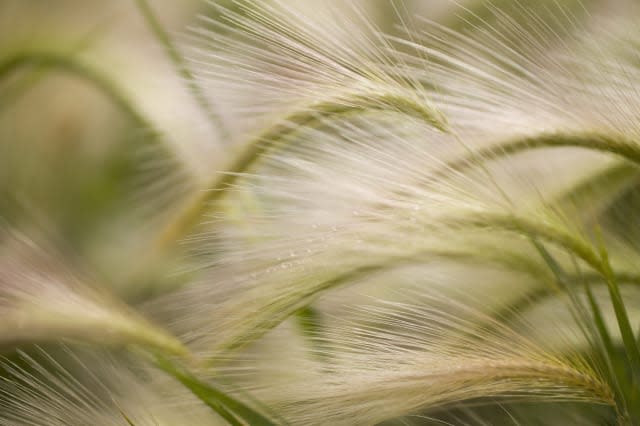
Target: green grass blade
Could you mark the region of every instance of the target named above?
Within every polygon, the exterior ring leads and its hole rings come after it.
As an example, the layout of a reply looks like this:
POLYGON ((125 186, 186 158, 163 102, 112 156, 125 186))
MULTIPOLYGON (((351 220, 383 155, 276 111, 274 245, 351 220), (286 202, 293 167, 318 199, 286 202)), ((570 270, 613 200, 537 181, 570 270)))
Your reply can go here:
POLYGON ((607 249, 600 242, 600 256, 602 261, 603 273, 607 281, 610 296, 620 331, 627 356, 629 360, 634 382, 636 386, 640 384, 640 350, 632 329, 626 308, 620 290, 616 276, 610 265, 607 249))
POLYGON ((233 426, 246 424, 254 426, 273 426, 277 425, 268 418, 236 399, 206 383, 196 378, 184 368, 165 358, 158 357, 155 364, 162 370, 179 381, 183 385, 187 388, 204 403, 226 420, 233 426), (239 421, 238 418, 242 419, 244 423, 239 421))
POLYGON ((131 426, 136 426, 135 424, 127 414, 118 406, 117 408, 120 414, 128 425, 131 426))
POLYGON ((615 353, 615 348, 610 334, 605 323, 602 313, 588 283, 584 283, 585 292, 592 313, 594 325, 595 325, 605 350, 610 359, 615 353))
MULTIPOLYGON (((619 416, 626 416, 626 409, 627 403, 624 392, 620 388, 620 382, 625 380, 623 368, 615 362, 617 358, 617 353, 600 308, 587 281, 583 281, 585 292, 591 313, 589 316, 581 301, 569 285, 567 275, 543 245, 533 237, 530 237, 532 242, 545 262, 553 272, 564 291, 569 297, 574 309, 574 316, 584 333, 586 338, 590 341, 598 356, 602 357, 605 367, 609 372, 616 398, 615 408, 619 416), (599 345, 590 337, 594 325, 597 336, 602 346, 599 345)), ((577 264, 574 259, 575 267, 579 268, 577 264)))
MULTIPOLYGON (((572 307, 572 315, 584 334, 588 341, 593 342, 590 326, 590 317, 587 313, 585 308, 582 302, 576 293, 575 288, 570 284, 574 283, 571 279, 549 252, 545 246, 533 236, 529 236, 530 240, 547 266, 552 272, 561 291, 568 296, 572 307)), ((572 255, 573 262, 577 268, 577 263, 572 255)), ((613 354, 610 351, 609 355, 613 354)))
POLYGON ((557 282, 562 286, 563 290, 567 291, 568 289, 566 283, 566 274, 561 267, 548 251, 534 236, 530 236, 529 238, 531 242, 538 252, 546 264, 550 269, 556 278, 557 282))

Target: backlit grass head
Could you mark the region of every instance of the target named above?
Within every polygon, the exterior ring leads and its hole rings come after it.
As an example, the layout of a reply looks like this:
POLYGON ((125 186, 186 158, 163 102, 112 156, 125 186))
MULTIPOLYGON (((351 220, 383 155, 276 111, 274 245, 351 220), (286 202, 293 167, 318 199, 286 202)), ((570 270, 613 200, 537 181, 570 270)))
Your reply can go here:
POLYGON ((301 424, 635 424, 640 421, 640 387, 638 231, 635 218, 640 154, 637 36, 628 15, 608 23, 586 5, 523 2, 514 7, 469 2, 434 21, 412 13, 419 8, 410 1, 385 4, 396 26, 381 32, 364 5, 347 2, 312 3, 242 0, 209 4, 178 44, 149 1, 131 2, 175 71, 176 81, 199 111, 197 125, 210 129, 210 140, 177 140, 137 104, 118 81, 127 77, 86 64, 74 55, 38 49, 13 52, 0 61, 0 75, 17 94, 57 71, 81 79, 109 101, 127 123, 122 129, 132 143, 121 155, 129 161, 108 181, 124 195, 110 193, 109 212, 70 239, 38 192, 75 183, 41 178, 36 185, 11 184, 40 154, 16 149, 11 140, 2 140, 0 194, 7 194, 0 238, 0 344, 5 352, 0 384, 0 424, 242 425, 301 424))

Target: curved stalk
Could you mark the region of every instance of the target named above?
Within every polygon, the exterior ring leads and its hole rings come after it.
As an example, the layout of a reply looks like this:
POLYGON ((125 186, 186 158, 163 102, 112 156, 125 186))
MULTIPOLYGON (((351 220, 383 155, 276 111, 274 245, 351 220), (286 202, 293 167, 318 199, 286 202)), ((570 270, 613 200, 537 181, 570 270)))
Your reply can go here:
POLYGON ((621 161, 586 178, 577 184, 566 189, 558 196, 555 201, 563 211, 569 211, 578 215, 586 220, 597 218, 619 197, 626 191, 640 183, 640 168, 629 162, 621 161))
POLYGON ((431 176, 429 180, 437 180, 451 174, 459 173, 469 168, 479 165, 478 160, 483 162, 501 159, 507 156, 531 150, 558 147, 569 147, 582 148, 616 155, 640 167, 640 141, 620 135, 614 135, 591 131, 587 132, 557 132, 547 133, 508 140, 498 144, 475 151, 467 157, 453 161, 437 171, 431 176))
MULTIPOLYGON (((608 385, 593 375, 564 364, 538 361, 521 360, 475 361, 471 360, 459 368, 452 368, 445 374, 426 374, 423 379, 430 380, 436 380, 447 375, 458 376, 465 387, 469 385, 468 381, 472 383, 476 380, 500 381, 505 379, 509 381, 521 379, 529 380, 534 379, 539 380, 541 385, 544 381, 555 385, 561 384, 571 388, 583 390, 586 394, 602 403, 616 407, 616 403, 612 392, 608 385)), ((406 381, 415 381, 416 377, 406 377, 406 381)))
POLYGON ((158 40, 161 43, 179 75, 184 79, 188 89, 196 102, 207 117, 215 129, 219 132, 223 139, 230 139, 230 134, 222 120, 208 100, 204 92, 191 71, 186 61, 175 44, 160 23, 152 8, 146 0, 134 0, 143 17, 158 40))
MULTIPOLYGON (((3 306, 0 322, 0 349, 9 349, 26 343, 64 341, 86 342, 102 346, 135 346, 168 354, 182 356, 187 354, 188 350, 179 339, 164 329, 155 325, 116 299, 111 298, 104 293, 100 297, 77 293, 57 297, 73 299, 65 306, 55 306, 48 309, 45 303, 60 304, 59 300, 52 302, 48 300, 29 300, 13 301, 17 304, 13 310, 11 306, 3 306)), ((11 294, 1 294, 7 301, 11 301, 11 294)))
POLYGON ((139 112, 135 108, 132 104, 114 83, 97 71, 87 66, 67 55, 43 51, 20 51, 1 60, 0 61, 0 79, 21 68, 28 66, 36 66, 42 68, 53 68, 57 70, 65 72, 89 82, 111 100, 113 104, 133 121, 138 126, 147 130, 153 137, 158 137, 159 134, 150 122, 139 112))
POLYGON ((158 356, 154 360, 157 367, 178 381, 205 404, 233 426, 251 425, 260 426, 276 426, 274 422, 264 415, 228 394, 199 379, 181 365, 166 358, 158 356))
POLYGON ((158 327, 117 298, 112 296, 104 287, 96 286, 96 282, 78 271, 57 254, 54 247, 33 241, 19 233, 11 231, 0 232, 0 317, 0 346, 10 347, 23 343, 62 341, 69 340, 94 343, 103 346, 111 345, 120 346, 133 345, 174 355, 186 354, 187 350, 180 340, 165 329, 158 327))
MULTIPOLYGON (((390 361, 388 366, 377 365, 379 373, 358 378, 357 384, 349 387, 341 385, 340 372, 332 378, 339 384, 328 381, 317 384, 312 381, 308 390, 303 387, 287 401, 290 417, 298 424, 349 424, 341 418, 344 414, 334 409, 346 400, 361 410, 366 410, 366 417, 361 417, 359 424, 383 424, 387 420, 417 413, 425 414, 452 404, 470 401, 479 397, 542 398, 541 400, 552 400, 555 395, 565 401, 578 401, 605 404, 617 411, 617 407, 610 387, 587 367, 577 366, 563 360, 531 355, 502 356, 498 355, 486 356, 482 350, 482 346, 478 346, 478 355, 471 353, 459 356, 453 355, 440 365, 430 363, 429 358, 422 362, 416 357, 416 363, 406 364, 390 361), (371 400, 386 400, 385 410, 372 405, 371 400), (336 387, 333 393, 323 392, 325 386, 336 387), (308 413, 320 413, 317 418, 310 419, 308 413)), ((424 351, 429 354, 429 347, 424 351)), ((420 356, 414 351, 413 356, 420 356)))
POLYGON ((558 246, 563 248, 572 253, 582 260, 596 271, 603 275, 605 274, 605 269, 598 256, 591 248, 587 242, 574 236, 567 232, 546 222, 533 220, 511 214, 499 213, 486 213, 484 214, 478 214, 472 218, 463 218, 451 221, 451 225, 457 225, 468 228, 493 228, 503 231, 514 232, 528 237, 532 236, 541 238, 558 246))
MULTIPOLYGON (((9 89, 3 92, 2 99, 2 103, 0 103, 0 112, 33 87, 46 76, 45 67, 42 69, 37 68, 23 78, 9 89)), ((70 57, 78 54, 94 44, 98 37, 102 35, 104 31, 104 24, 100 24, 92 29, 65 52, 70 57)))

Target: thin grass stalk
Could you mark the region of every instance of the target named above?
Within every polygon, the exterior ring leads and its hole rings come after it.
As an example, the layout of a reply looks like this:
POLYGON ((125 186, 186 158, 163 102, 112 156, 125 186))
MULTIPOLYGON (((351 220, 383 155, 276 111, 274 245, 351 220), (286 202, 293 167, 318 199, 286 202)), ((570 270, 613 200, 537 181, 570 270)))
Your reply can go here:
MULTIPOLYGON (((2 100, 0 104, 0 112, 11 104, 23 94, 33 87, 45 77, 47 68, 46 66, 42 66, 26 76, 11 89, 3 93, 2 100)), ((90 47, 103 32, 105 30, 102 25, 100 25, 93 29, 81 39, 76 42, 66 53, 70 58, 90 47)), ((50 69, 55 67, 49 67, 50 69)))
POLYGON ((603 274, 607 282, 611 300, 621 334, 626 353, 630 363, 634 388, 640 386, 640 351, 633 332, 625 305, 621 294, 616 276, 610 264, 608 254, 603 244, 600 244, 600 255, 602 260, 603 270, 603 274))
POLYGON ((205 404, 217 413, 231 425, 234 426, 240 425, 273 426, 277 425, 272 420, 238 400, 206 383, 198 379, 186 369, 175 362, 163 357, 159 356, 155 358, 155 365, 170 376, 177 380, 188 389, 205 404))
POLYGON ((118 407, 119 412, 122 417, 127 424, 127 425, 132 426, 136 426, 134 422, 132 420, 123 410, 118 407))
POLYGON ((200 108, 207 117, 213 127, 220 135, 223 141, 230 141, 231 135, 220 116, 214 109, 188 65, 186 60, 160 22, 147 0, 135 0, 138 9, 154 35, 163 47, 178 74, 183 78, 189 91, 200 108))
MULTIPOLYGON (((547 133, 508 140, 472 153, 467 157, 450 162, 431 176, 430 180, 436 181, 449 175, 462 172, 467 169, 479 165, 478 160, 485 162, 500 159, 514 154, 537 149, 560 147, 572 147, 593 150, 618 156, 636 165, 640 165, 640 141, 625 136, 591 131, 581 132, 559 132, 547 133)), ((631 174, 629 170, 621 167, 618 173, 631 174)))
POLYGON ((605 352, 610 362, 612 356, 615 352, 615 348, 600 308, 588 283, 584 282, 585 293, 593 316, 593 321, 595 325, 605 352))

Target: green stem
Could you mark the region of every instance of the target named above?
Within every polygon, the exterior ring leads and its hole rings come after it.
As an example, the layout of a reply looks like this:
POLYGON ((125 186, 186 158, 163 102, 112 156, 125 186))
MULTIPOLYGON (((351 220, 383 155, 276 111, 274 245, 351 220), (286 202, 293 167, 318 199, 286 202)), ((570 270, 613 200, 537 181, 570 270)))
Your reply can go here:
POLYGON ((475 152, 470 156, 449 163, 429 178, 434 181, 452 174, 459 173, 478 164, 476 160, 479 159, 483 162, 495 160, 522 152, 536 149, 560 147, 576 147, 608 153, 621 157, 636 165, 640 165, 640 143, 634 139, 619 135, 613 135, 591 131, 574 133, 562 132, 544 133, 537 135, 508 140, 493 146, 487 147, 475 152))
POLYGON ((585 282, 585 291, 592 313, 594 322, 606 353, 610 359, 615 355, 615 348, 611 337, 606 326, 602 313, 589 285, 585 282))
MULTIPOLYGON (((45 76, 46 66, 35 70, 30 74, 25 76, 25 77, 10 89, 6 91, 2 94, 2 101, 0 104, 0 112, 33 87, 45 76)), ((85 50, 93 44, 98 37, 102 35, 105 29, 105 24, 103 23, 92 29, 66 52, 69 58, 85 50)))
POLYGON ((634 386, 640 386, 640 350, 636 341, 624 302, 619 287, 616 275, 611 267, 606 249, 600 243, 600 255, 602 260, 603 270, 603 275, 607 282, 612 303, 625 348, 630 364, 634 386))
POLYGON ((184 79, 191 94, 201 109, 207 117, 215 129, 219 132, 223 140, 230 140, 230 134, 219 115, 215 112, 213 107, 208 100, 204 92, 191 71, 185 59, 173 41, 160 23, 155 13, 146 0, 135 0, 136 5, 155 36, 164 48, 179 75, 184 79))
MULTIPOLYGON (((578 325, 580 325, 585 336, 597 352, 597 354, 602 356, 605 363, 610 372, 614 384, 618 383, 616 379, 617 373, 614 368, 612 361, 616 355, 614 345, 605 323, 603 316, 587 280, 583 280, 584 288, 589 304, 591 315, 589 315, 578 295, 572 290, 571 284, 577 281, 568 277, 564 270, 547 250, 545 246, 535 239, 535 237, 531 237, 532 242, 547 265, 552 270, 556 280, 560 285, 563 291, 570 299, 572 307, 572 314, 578 325), (593 323, 595 323, 595 330, 601 343, 603 344, 605 350, 593 340, 593 323)), ((580 279, 580 268, 574 257, 571 257, 580 279)), ((621 413, 620 407, 616 406, 616 412, 621 413)), ((616 392, 617 397, 621 395, 621 392, 616 392)), ((624 403, 623 397, 618 399, 624 403)))
POLYGON ((251 425, 260 426, 275 426, 274 422, 245 404, 224 392, 197 378, 186 369, 168 358, 156 357, 155 362, 157 367, 180 382, 184 386, 188 389, 205 404, 213 410, 233 426, 251 425))
POLYGON ((545 221, 533 220, 507 213, 488 213, 484 214, 478 214, 472 218, 463 218, 451 221, 451 225, 459 225, 470 228, 495 228, 499 230, 519 233, 526 237, 535 236, 555 244, 574 254, 594 269, 604 276, 605 272, 599 257, 584 240, 577 238, 568 232, 552 225, 545 221))

